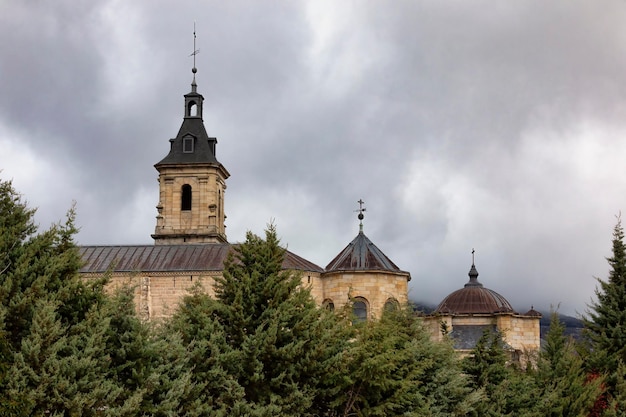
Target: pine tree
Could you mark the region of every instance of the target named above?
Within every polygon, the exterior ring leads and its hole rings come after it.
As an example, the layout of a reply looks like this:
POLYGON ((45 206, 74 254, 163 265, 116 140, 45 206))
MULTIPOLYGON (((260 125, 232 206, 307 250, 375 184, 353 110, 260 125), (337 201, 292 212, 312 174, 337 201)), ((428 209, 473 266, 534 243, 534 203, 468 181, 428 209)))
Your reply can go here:
POLYGON ((64 224, 56 224, 39 234, 33 220, 34 210, 28 208, 9 182, 0 181, 0 312, 2 340, 0 344, 0 377, 3 383, 0 387, 0 414, 11 415, 11 410, 17 407, 22 414, 31 415, 51 414, 89 415, 105 403, 112 392, 109 385, 102 380, 106 364, 102 341, 102 333, 99 327, 83 326, 91 314, 105 298, 102 288, 104 281, 95 281, 87 285, 80 278, 77 272, 82 261, 72 237, 76 233, 74 209, 70 210, 64 224))
POLYGON ((539 357, 535 378, 538 389, 537 396, 540 400, 537 404, 537 411, 552 416, 587 416, 602 391, 601 387, 602 379, 590 380, 586 372, 582 358, 576 351, 572 340, 567 338, 564 333, 565 327, 560 321, 557 313, 553 311, 551 319, 550 329, 546 337, 545 346, 539 357))
POLYGON ((419 319, 409 307, 395 311, 386 312, 380 320, 361 323, 355 326, 355 336, 345 355, 345 373, 348 384, 334 415, 384 416, 391 415, 422 416, 465 416, 479 397, 471 395, 467 379, 463 376, 457 356, 450 345, 433 342, 419 319))
POLYGON ((497 331, 493 332, 486 329, 469 356, 464 360, 464 372, 472 379, 474 387, 486 387, 490 389, 498 385, 507 378, 507 364, 508 355, 504 348, 504 341, 501 333, 497 331))
POLYGON ((246 402, 244 389, 236 379, 241 371, 241 364, 238 360, 237 355, 227 342, 227 333, 216 319, 215 311, 219 304, 200 287, 196 286, 189 295, 183 299, 174 315, 162 327, 164 334, 178 334, 182 344, 188 352, 188 362, 187 369, 191 371, 190 379, 193 391, 190 395, 191 401, 185 408, 193 407, 200 415, 208 415, 221 417, 243 415, 250 412, 250 408, 246 402))
POLYGON ((281 269, 286 250, 280 246, 274 225, 270 225, 263 239, 249 232, 244 243, 237 245, 225 263, 223 277, 217 279, 215 300, 198 291, 186 298, 173 318, 171 329, 179 329, 185 342, 191 347, 194 381, 209 381, 205 389, 211 394, 213 406, 224 415, 325 415, 337 389, 335 370, 339 368, 341 352, 348 339, 343 334, 345 328, 336 317, 317 307, 308 289, 301 287, 300 274, 281 269), (213 381, 221 381, 221 393, 217 392, 213 381))
POLYGON ((621 360, 615 373, 616 381, 615 393, 611 400, 607 405, 606 409, 603 415, 605 417, 622 417, 626 411, 626 366, 621 360))
POLYGON ((611 397, 617 395, 616 388, 619 382, 615 372, 620 362, 626 363, 626 247, 624 243, 624 234, 621 222, 621 217, 619 217, 613 231, 612 250, 612 256, 607 258, 610 268, 608 280, 597 279, 599 287, 595 291, 597 299, 591 303, 587 312, 587 317, 583 317, 585 329, 584 334, 589 345, 588 359, 589 371, 606 375, 607 395, 611 397))
POLYGON ((470 354, 463 361, 464 372, 470 377, 474 391, 477 395, 482 393, 485 397, 470 415, 483 417, 490 416, 514 415, 521 417, 534 417, 533 405, 537 400, 534 382, 529 373, 507 364, 509 357, 501 332, 486 330, 483 334, 470 354))
POLYGON ((113 402, 109 402, 109 410, 117 416, 152 415, 194 415, 185 407, 194 405, 193 391, 195 387, 192 381, 189 366, 188 353, 177 332, 162 331, 159 325, 142 321, 137 315, 134 303, 134 287, 124 286, 117 289, 107 300, 100 312, 107 325, 99 326, 104 329, 104 343, 108 359, 107 379, 120 391, 113 402))
POLYGON ((338 367, 340 349, 336 348, 345 340, 340 337, 342 327, 335 327, 328 314, 317 307, 308 289, 301 286, 301 275, 281 268, 286 252, 281 246, 274 226, 270 224, 263 239, 248 232, 246 242, 238 246, 234 255, 226 261, 223 278, 217 280, 216 295, 220 307, 216 312, 217 319, 228 334, 227 341, 234 350, 241 366, 238 381, 245 390, 247 401, 261 407, 269 407, 282 415, 313 415, 323 413, 324 404, 319 404, 318 399, 326 396, 324 387, 329 388, 325 379, 328 370, 338 367))
POLYGON ((97 415, 99 410, 108 405, 119 392, 105 377, 108 359, 104 351, 102 326, 93 326, 89 319, 73 328, 63 323, 58 312, 58 303, 45 297, 36 303, 36 308, 29 335, 22 340, 20 351, 15 353, 7 386, 9 395, 23 395, 25 399, 24 410, 29 415, 39 415, 44 414, 57 415, 84 416, 97 415))
POLYGON ((80 279, 78 273, 82 260, 73 239, 77 230, 74 224, 75 218, 75 209, 70 209, 64 224, 55 224, 39 234, 33 220, 34 211, 21 201, 21 197, 12 187, 10 182, 0 182, 0 302, 4 307, 4 330, 9 344, 13 350, 19 349, 22 338, 28 335, 36 301, 48 294, 53 294, 58 302, 58 312, 64 324, 73 325, 84 319, 91 306, 101 301, 104 296, 102 289, 105 280, 97 280, 87 284, 80 279))

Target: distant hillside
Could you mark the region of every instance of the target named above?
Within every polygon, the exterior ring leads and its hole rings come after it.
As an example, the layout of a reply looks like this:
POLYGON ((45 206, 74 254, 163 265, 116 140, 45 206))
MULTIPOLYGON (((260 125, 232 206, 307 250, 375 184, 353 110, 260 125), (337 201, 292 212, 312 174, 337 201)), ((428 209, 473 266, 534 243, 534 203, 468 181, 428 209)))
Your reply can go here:
MULTIPOLYGON (((565 325, 565 334, 573 337, 576 339, 580 338, 583 326, 583 321, 575 317, 559 314, 559 318, 561 322, 565 325)), ((543 339, 549 330, 551 318, 550 312, 542 312, 542 317, 540 322, 541 330, 541 338, 543 339)))
POLYGON ((433 312, 436 309, 437 305, 430 304, 416 301, 410 301, 410 303, 413 307, 413 310, 424 314, 429 314, 433 312))

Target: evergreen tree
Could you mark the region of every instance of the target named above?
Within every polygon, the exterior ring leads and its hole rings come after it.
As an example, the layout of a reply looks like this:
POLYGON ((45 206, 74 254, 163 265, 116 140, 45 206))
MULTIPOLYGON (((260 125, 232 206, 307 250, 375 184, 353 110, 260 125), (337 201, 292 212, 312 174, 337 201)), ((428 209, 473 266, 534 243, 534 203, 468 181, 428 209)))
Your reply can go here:
POLYGON ((591 303, 587 312, 587 317, 583 317, 585 329, 584 334, 588 343, 588 357, 589 371, 606 375, 607 396, 611 397, 617 394, 616 387, 619 382, 616 373, 619 362, 626 363, 626 247, 624 243, 624 234, 621 222, 621 217, 619 217, 613 231, 612 250, 612 256, 607 258, 610 268, 608 280, 597 279, 599 286, 595 292, 597 299, 591 303))
POLYGON ((335 415, 382 416, 393 415, 416 416, 465 416, 479 397, 471 395, 467 379, 463 375, 457 357, 450 344, 434 343, 418 318, 409 307, 399 310, 386 312, 380 320, 361 323, 355 326, 356 335, 345 355, 345 375, 349 384, 343 392, 335 415))
POLYGON ((280 245, 274 226, 270 225, 263 239, 249 232, 244 243, 236 246, 225 262, 223 277, 217 279, 215 300, 198 291, 185 299, 172 320, 172 329, 178 328, 185 342, 190 344, 195 381, 209 381, 206 389, 218 410, 225 415, 277 415, 288 416, 325 415, 337 389, 337 375, 334 370, 339 368, 342 350, 348 339, 344 335, 346 326, 330 313, 317 307, 308 290, 302 286, 299 274, 281 269, 286 252, 280 245), (213 381, 220 381, 221 388, 219 393, 213 381))
POLYGON ((37 300, 52 293, 58 302, 58 313, 64 324, 73 325, 84 319, 92 305, 101 301, 104 296, 102 289, 105 280, 96 280, 87 284, 80 279, 78 273, 82 260, 73 239, 77 230, 74 225, 75 211, 71 209, 64 224, 55 224, 49 229, 36 235, 37 228, 33 221, 34 211, 21 201, 21 197, 12 187, 10 182, 0 182, 0 302, 4 307, 4 328, 8 343, 13 350, 19 349, 22 338, 29 334, 37 300))
POLYGON ((162 334, 178 334, 182 344, 188 353, 188 360, 187 369, 191 371, 190 382, 192 389, 190 400, 185 406, 185 410, 195 410, 195 415, 223 417, 250 414, 251 410, 245 399, 245 391, 237 380, 241 367, 236 354, 227 342, 227 335, 225 330, 215 318, 216 301, 210 297, 199 287, 195 287, 190 295, 184 298, 173 316, 162 327, 162 334))
POLYGON ((498 331, 492 331, 486 330, 478 341, 475 347, 463 361, 463 370, 470 377, 475 394, 484 394, 485 399, 478 404, 475 411, 469 415, 482 417, 489 416, 496 416, 513 415, 521 417, 534 417, 533 404, 537 401, 534 382, 529 373, 507 364, 510 358, 510 354, 506 349, 502 334, 498 331))
POLYGON ((217 279, 215 298, 211 298, 198 287, 185 298, 166 327, 168 332, 180 332, 183 341, 188 347, 193 380, 204 408, 203 415, 298 416, 399 415, 462 416, 468 413, 480 396, 471 392, 456 355, 450 344, 433 343, 419 320, 409 308, 386 313, 380 320, 354 325, 347 310, 333 313, 317 307, 308 290, 302 286, 300 275, 282 269, 285 252, 280 246, 274 226, 269 226, 264 239, 249 233, 245 242, 235 247, 234 254, 226 260, 223 278, 217 279))
POLYGON ((124 286, 114 292, 99 313, 106 324, 101 326, 104 330, 104 344, 108 358, 108 366, 107 379, 120 391, 113 402, 109 402, 109 413, 119 416, 150 415, 155 416, 164 415, 197 415, 185 408, 194 404, 193 392, 195 387, 192 381, 188 363, 188 353, 177 332, 162 332, 160 326, 142 321, 137 315, 134 303, 134 287, 124 286))
POLYGON ((237 361, 240 365, 238 381, 245 390, 247 401, 257 406, 266 407, 282 415, 318 415, 324 412, 326 405, 320 400, 328 396, 327 390, 332 390, 333 386, 327 378, 328 371, 336 368, 340 362, 341 345, 345 342, 341 326, 335 326, 335 322, 330 314, 318 308, 308 289, 301 286, 301 275, 281 268, 286 252, 281 246, 274 226, 270 224, 263 239, 248 232, 246 242, 237 247, 234 255, 225 262, 223 278, 217 280, 216 295, 220 307, 216 312, 217 320, 227 332, 227 342, 236 353, 237 361))
POLYGON ((65 224, 56 224, 39 234, 33 220, 34 210, 28 208, 10 182, 0 181, 0 312, 2 340, 0 344, 0 377, 3 383, 0 387, 0 414, 12 415, 11 410, 18 408, 21 414, 30 415, 48 414, 89 415, 89 411, 105 403, 110 393, 108 385, 102 381, 103 354, 97 328, 92 332, 84 332, 81 325, 105 298, 102 288, 105 281, 82 282, 78 274, 81 259, 73 239, 76 229, 74 225, 75 211, 70 209, 65 224))
POLYGON ((15 353, 7 385, 7 394, 11 397, 17 395, 23 397, 22 411, 27 415, 50 415, 85 416, 96 415, 109 404, 118 391, 105 378, 108 359, 104 351, 102 327, 84 323, 78 324, 73 328, 63 323, 58 312, 58 303, 46 297, 37 302, 29 333, 22 341, 20 350, 15 353))
POLYGON ((470 377, 473 382, 473 386, 481 388, 484 387, 492 389, 500 384, 507 376, 507 364, 508 355, 504 348, 504 343, 501 332, 495 331, 485 330, 473 349, 470 355, 464 360, 464 372, 470 377))
POLYGON ((614 395, 608 403, 603 415, 605 417, 622 417, 626 411, 626 365, 620 361, 615 374, 616 378, 616 385, 614 395))
POLYGON ((195 404, 186 348, 177 334, 159 334, 136 316, 131 288, 121 288, 110 298, 102 291, 107 278, 86 282, 77 274, 82 261, 72 237, 76 234, 74 209, 69 211, 66 222, 39 233, 33 221, 34 210, 28 208, 8 182, 0 182, 0 337, 0 415, 47 415, 70 416, 110 415, 121 416, 152 415, 197 415, 194 411, 188 412, 195 404))
POLYGON ((24 394, 23 410, 29 415, 42 414, 80 416, 101 415, 128 416, 149 415, 153 416, 186 415, 198 415, 188 409, 194 405, 193 390, 188 364, 187 351, 176 334, 160 333, 137 318, 134 308, 131 288, 121 288, 113 296, 104 299, 87 313, 84 320, 72 326, 62 323, 56 303, 48 295, 37 303, 29 335, 22 340, 21 350, 15 354, 7 387, 9 396, 24 394))
POLYGON ((550 416, 561 416, 565 417, 572 416, 587 416, 602 391, 601 387, 602 379, 589 380, 582 359, 575 349, 572 340, 567 338, 564 333, 565 327, 560 321, 557 313, 553 311, 551 319, 550 329, 546 337, 545 346, 539 357, 535 378, 538 389, 537 396, 541 400, 537 402, 537 412, 542 412, 550 416))

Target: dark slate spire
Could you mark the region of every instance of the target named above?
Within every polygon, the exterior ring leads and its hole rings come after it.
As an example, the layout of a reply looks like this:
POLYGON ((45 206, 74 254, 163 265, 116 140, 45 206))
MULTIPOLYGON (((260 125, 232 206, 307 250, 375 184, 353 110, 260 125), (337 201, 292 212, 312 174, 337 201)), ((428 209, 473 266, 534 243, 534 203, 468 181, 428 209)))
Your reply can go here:
POLYGON ((326 270, 328 272, 340 270, 385 270, 398 272, 402 272, 389 258, 360 231, 356 238, 351 242, 327 265, 326 270))
POLYGON ((216 149, 217 139, 213 137, 209 137, 206 131, 203 121, 203 96, 197 92, 195 58, 200 50, 195 48, 195 24, 194 26, 194 51, 191 55, 194 59, 194 65, 192 68, 193 77, 191 85, 191 92, 184 95, 184 99, 185 105, 183 122, 176 137, 170 140, 171 147, 169 153, 165 158, 155 165, 155 167, 168 164, 178 164, 199 163, 220 164, 216 158, 216 149))
POLYGON ((375 245, 370 240, 363 232, 363 214, 366 210, 363 206, 364 202, 361 198, 357 203, 359 203, 358 215, 359 223, 359 234, 326 266, 326 272, 337 271, 364 270, 382 270, 386 271, 403 272, 375 245))

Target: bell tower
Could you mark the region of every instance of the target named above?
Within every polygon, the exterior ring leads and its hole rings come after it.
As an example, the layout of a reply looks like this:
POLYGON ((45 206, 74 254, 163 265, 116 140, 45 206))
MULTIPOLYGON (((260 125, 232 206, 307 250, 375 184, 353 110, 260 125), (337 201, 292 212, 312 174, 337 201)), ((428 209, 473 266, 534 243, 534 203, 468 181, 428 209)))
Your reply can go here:
POLYGON ((155 232, 152 236, 156 244, 213 243, 219 242, 226 243, 224 204, 226 180, 230 175, 226 169, 216 158, 216 138, 208 136, 203 121, 203 96, 197 92, 195 58, 195 29, 194 32, 194 55, 193 79, 190 93, 184 95, 184 119, 176 137, 170 140, 170 150, 168 155, 154 166, 159 173, 159 202, 156 207, 158 212, 155 232))

